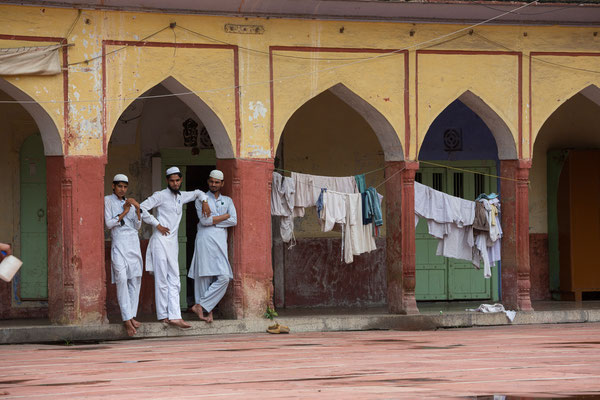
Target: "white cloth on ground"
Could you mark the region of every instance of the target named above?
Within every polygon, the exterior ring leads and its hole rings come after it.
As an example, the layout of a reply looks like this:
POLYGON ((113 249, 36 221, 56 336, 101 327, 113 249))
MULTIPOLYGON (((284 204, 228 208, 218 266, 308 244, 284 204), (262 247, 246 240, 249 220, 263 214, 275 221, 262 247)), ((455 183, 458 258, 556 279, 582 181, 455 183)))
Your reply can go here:
POLYGON ((142 272, 142 258, 138 233, 142 223, 140 219, 138 219, 136 209, 132 206, 129 211, 120 222, 117 218, 124 210, 125 201, 113 194, 104 197, 105 211, 105 223, 111 234, 111 277, 112 283, 116 284, 117 298, 123 321, 127 321, 136 316, 138 306, 142 272))
POLYGON ((206 199, 206 194, 198 190, 188 192, 184 191, 175 194, 168 188, 156 192, 140 204, 143 221, 153 226, 153 233, 150 239, 146 255, 146 270, 154 273, 155 279, 155 299, 157 316, 159 320, 167 318, 172 319, 181 319, 181 311, 179 302, 180 284, 178 255, 179 251, 178 230, 182 215, 182 209, 184 204, 198 199, 202 200, 206 199), (161 234, 156 228, 159 224, 171 230, 168 235, 161 234), (149 211, 155 209, 157 216, 153 216, 149 211))
POLYGON ((211 212, 211 216, 205 218, 202 214, 202 209, 200 200, 196 200, 196 208, 199 220, 195 243, 194 253, 190 267, 188 277, 193 279, 204 276, 216 276, 223 275, 233 280, 233 275, 230 263, 228 259, 227 228, 237 225, 237 215, 235 207, 230 197, 221 194, 217 199, 211 191, 207 196, 209 205, 211 212), (213 225, 213 217, 229 214, 230 218, 213 225))
POLYGON ((224 275, 217 276, 203 276, 195 278, 194 283, 195 303, 201 305, 202 308, 208 312, 211 312, 224 296, 227 290, 230 280, 228 276, 224 275))
POLYGON ((494 305, 486 304, 482 304, 476 309, 466 309, 466 311, 478 312, 487 313, 492 313, 503 312, 512 323, 516 315, 516 311, 506 310, 503 305, 499 303, 492 304, 494 305))
POLYGON ((289 177, 284 177, 280 174, 274 171, 271 190, 271 216, 280 216, 280 232, 283 242, 288 243, 294 238, 293 232, 294 228, 293 213, 295 201, 295 183, 293 179, 289 177))
POLYGON ((292 172, 291 177, 295 181, 294 208, 294 217, 304 217, 304 208, 308 207, 315 206, 321 192, 322 188, 342 193, 358 193, 358 188, 354 176, 344 177, 334 177, 305 174, 292 172))

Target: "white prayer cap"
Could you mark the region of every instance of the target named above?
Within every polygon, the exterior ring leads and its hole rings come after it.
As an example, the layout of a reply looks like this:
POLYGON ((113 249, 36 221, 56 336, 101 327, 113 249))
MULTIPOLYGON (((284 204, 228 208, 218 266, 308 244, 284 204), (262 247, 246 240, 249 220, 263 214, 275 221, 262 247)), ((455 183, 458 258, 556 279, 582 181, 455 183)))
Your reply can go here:
POLYGON ((124 182, 128 183, 128 178, 126 175, 122 174, 118 174, 114 176, 113 181, 114 182, 124 182))
POLYGON ((181 175, 181 173, 178 167, 174 166, 169 168, 166 171, 166 175, 167 177, 173 174, 177 174, 181 175))
POLYGON ((220 180, 224 180, 224 175, 222 171, 218 170, 212 170, 209 175, 209 177, 220 180))

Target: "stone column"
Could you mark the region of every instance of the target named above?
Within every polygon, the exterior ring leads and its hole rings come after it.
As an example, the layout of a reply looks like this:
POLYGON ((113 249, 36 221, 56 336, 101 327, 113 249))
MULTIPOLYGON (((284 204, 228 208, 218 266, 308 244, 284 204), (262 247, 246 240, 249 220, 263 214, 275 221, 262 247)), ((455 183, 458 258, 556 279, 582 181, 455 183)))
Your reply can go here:
POLYGON ((104 250, 103 205, 105 159, 101 157, 57 156, 47 156, 48 223, 48 280, 49 314, 50 322, 58 324, 96 324, 107 323, 106 314, 106 286, 104 262, 104 250))
POLYGON ((515 180, 501 180, 501 220, 503 232, 501 258, 502 302, 507 309, 514 309, 522 311, 531 311, 530 289, 531 285, 530 276, 529 243, 529 189, 528 180, 531 160, 501 160, 501 170, 500 175, 515 180))
POLYGON ((416 245, 415 240, 414 207, 414 181, 415 173, 419 166, 418 162, 410 161, 387 161, 385 170, 386 184, 386 241, 387 293, 388 309, 390 313, 401 314, 419 314, 416 303, 415 296, 416 245))
POLYGON ((273 277, 271 254, 272 240, 271 235, 270 197, 273 166, 273 160, 251 159, 218 159, 217 168, 223 171, 225 176, 225 186, 223 192, 232 198, 238 214, 238 225, 229 231, 230 256, 234 276, 233 287, 230 286, 228 298, 224 303, 224 312, 237 319, 262 317, 268 304, 272 302, 273 287, 272 283, 273 277))

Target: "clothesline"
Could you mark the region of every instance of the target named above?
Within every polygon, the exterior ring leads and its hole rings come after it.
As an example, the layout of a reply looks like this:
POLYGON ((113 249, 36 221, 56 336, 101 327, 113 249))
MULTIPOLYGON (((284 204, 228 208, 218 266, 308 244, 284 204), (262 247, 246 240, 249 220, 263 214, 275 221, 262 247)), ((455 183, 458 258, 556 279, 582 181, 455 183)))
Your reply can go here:
MULTIPOLYGON (((376 189, 383 185, 384 184, 393 177, 404 170, 405 169, 404 167, 399 170, 374 187, 376 189)), ((383 167, 375 170, 369 171, 364 173, 363 175, 365 175, 383 170, 388 167, 383 167)), ((303 184, 317 188, 321 188, 319 186, 309 182, 305 182, 301 181, 302 182, 297 182, 303 184)), ((297 171, 291 171, 280 168, 274 168, 275 170, 288 172, 290 173, 295 172, 297 171)))
MULTIPOLYGON (((377 169, 362 173, 364 175, 366 175, 383 170, 387 167, 382 167, 377 169)), ((273 168, 276 170, 290 173, 295 172, 299 172, 297 171, 293 171, 280 168, 273 168)), ((355 175, 359 175, 361 174, 357 174, 355 175)))
MULTIPOLYGON (((428 161, 419 160, 418 162, 421 163, 446 168, 474 174, 477 174, 485 176, 491 177, 503 180, 507 180, 517 182, 521 181, 520 180, 512 178, 500 176, 492 174, 489 174, 477 171, 470 170, 446 165, 428 161)), ((530 184, 530 180, 527 180, 527 183, 530 184)))
MULTIPOLYGON (((417 162, 424 164, 455 170, 469 173, 473 174, 477 174, 490 177, 508 181, 519 182, 520 180, 518 179, 480 172, 462 168, 449 166, 444 164, 437 163, 429 161, 420 160, 417 162)), ((399 172, 404 170, 406 168, 402 168, 394 174, 385 180, 381 183, 373 187, 377 188, 383 184, 393 176, 399 172)), ((365 175, 380 171, 385 169, 387 167, 383 167, 363 173, 365 175)), ((276 170, 291 173, 297 171, 292 171, 280 168, 273 168, 276 170)), ((530 185, 530 181, 528 179, 526 184, 530 185)))

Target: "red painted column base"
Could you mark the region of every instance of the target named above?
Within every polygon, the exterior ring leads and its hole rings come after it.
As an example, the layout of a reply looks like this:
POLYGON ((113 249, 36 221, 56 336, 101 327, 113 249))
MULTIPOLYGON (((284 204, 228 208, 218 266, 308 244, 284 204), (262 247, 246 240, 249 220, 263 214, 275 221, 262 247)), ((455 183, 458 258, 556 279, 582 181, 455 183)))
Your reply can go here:
POLYGON ((245 318, 262 318, 268 304, 272 307, 273 282, 273 273, 271 255, 271 226, 270 203, 273 160, 251 159, 218 159, 217 168, 223 171, 225 176, 225 186, 222 193, 231 197, 237 210, 238 225, 229 231, 230 257, 234 276, 233 287, 230 286, 229 293, 223 301, 223 310, 226 316, 238 319, 245 318))
POLYGON ((105 157, 49 156, 47 160, 48 246, 48 282, 49 314, 50 322, 58 324, 98 324, 107 322, 105 305, 106 297, 104 258, 103 204, 105 157))
POLYGON ((400 314, 419 314, 415 297, 416 246, 415 237, 414 210, 414 181, 415 173, 419 166, 418 162, 410 161, 387 161, 385 173, 386 179, 386 239, 387 293, 388 309, 389 313, 400 314))
POLYGON ((531 284, 530 275, 529 242, 529 189, 528 180, 531 160, 501 160, 501 170, 500 175, 514 180, 501 180, 501 200, 502 224, 503 232, 501 262, 502 274, 502 302, 507 309, 515 309, 521 311, 532 311, 530 295, 531 284))

